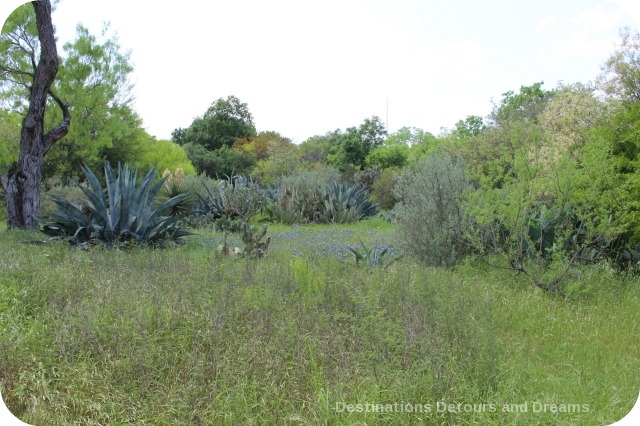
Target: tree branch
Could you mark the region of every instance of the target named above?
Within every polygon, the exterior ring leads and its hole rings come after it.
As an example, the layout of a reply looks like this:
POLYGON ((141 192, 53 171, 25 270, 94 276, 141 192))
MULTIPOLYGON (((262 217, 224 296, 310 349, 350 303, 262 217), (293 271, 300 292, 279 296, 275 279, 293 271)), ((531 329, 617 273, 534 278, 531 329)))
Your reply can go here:
POLYGON ((11 74, 28 76, 29 77, 33 78, 35 74, 28 72, 15 69, 2 65, 0 65, 0 71, 11 74))
POLYGON ((69 130, 71 119, 68 105, 63 102, 50 88, 48 94, 51 96, 61 109, 63 114, 63 119, 60 124, 51 130, 46 134, 43 137, 44 154, 46 154, 53 145, 56 142, 65 136, 69 130))

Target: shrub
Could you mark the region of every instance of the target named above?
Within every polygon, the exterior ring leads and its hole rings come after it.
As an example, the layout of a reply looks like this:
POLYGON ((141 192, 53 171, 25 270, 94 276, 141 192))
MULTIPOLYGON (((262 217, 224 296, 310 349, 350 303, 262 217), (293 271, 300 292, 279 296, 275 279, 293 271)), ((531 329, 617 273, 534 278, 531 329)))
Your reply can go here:
POLYGON ((390 169, 386 169, 382 173, 373 183, 371 191, 372 197, 382 210, 392 210, 397 201, 394 193, 395 179, 396 173, 390 169))
POLYGON ((170 199, 153 209, 155 199, 164 183, 166 178, 161 179, 154 184, 156 173, 155 168, 149 171, 137 187, 137 170, 127 165, 118 167, 117 177, 109 164, 105 163, 106 186, 104 189, 93 171, 87 165, 82 166, 90 187, 79 186, 88 198, 79 205, 63 197, 51 194, 50 196, 59 209, 49 215, 49 221, 44 225, 43 232, 51 237, 66 238, 73 244, 84 245, 94 242, 102 243, 109 247, 124 245, 134 242, 145 245, 157 245, 167 241, 176 241, 190 233, 180 229, 177 223, 181 216, 165 216, 168 212, 186 198, 186 193, 170 199))
POLYGON ((407 246, 408 251, 427 263, 435 265, 451 266, 468 251, 465 235, 469 226, 469 220, 463 208, 463 193, 471 187, 462 160, 452 158, 448 153, 434 153, 421 160, 398 175, 395 186, 395 194, 399 201, 396 210, 399 234, 407 246))

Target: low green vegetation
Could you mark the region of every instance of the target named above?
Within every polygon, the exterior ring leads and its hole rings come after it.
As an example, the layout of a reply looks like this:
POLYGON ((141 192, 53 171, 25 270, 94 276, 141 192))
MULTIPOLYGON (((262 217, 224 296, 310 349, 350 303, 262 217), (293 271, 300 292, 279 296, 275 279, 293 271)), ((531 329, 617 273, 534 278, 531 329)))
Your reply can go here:
POLYGON ((576 267, 565 298, 532 287, 527 277, 470 260, 452 269, 428 268, 406 257, 385 268, 357 267, 352 256, 342 257, 336 248, 362 241, 371 248, 393 236, 393 226, 379 219, 347 226, 270 227, 273 245, 265 259, 219 256, 215 249, 222 233, 211 230, 189 238, 189 244, 162 250, 141 249, 106 250, 97 245, 87 250, 74 249, 62 242, 37 245, 25 243, 42 237, 32 233, 3 231, 0 237, 0 375, 0 390, 7 405, 18 417, 31 424, 377 424, 609 424, 623 417, 635 403, 638 390, 640 338, 637 313, 640 308, 639 279, 603 264, 576 267), (431 412, 361 412, 367 404, 409 404, 431 412), (486 404, 484 412, 469 412, 460 404, 486 404))
POLYGON ((390 135, 378 116, 367 118, 359 125, 315 135, 299 145, 275 131, 257 131, 247 104, 232 96, 218 99, 188 127, 174 129, 171 141, 159 141, 147 134, 132 107, 128 77, 133 68, 114 37, 99 40, 80 25, 75 40, 64 45, 55 92, 61 97, 47 107, 45 127, 51 128, 65 111, 63 101, 72 106, 73 124, 65 138, 52 145, 41 167, 27 173, 18 169, 21 121, 39 42, 31 4, 9 18, 8 32, 0 36, 0 58, 15 66, 14 77, 0 77, 0 100, 13 108, 0 110, 0 195, 9 194, 0 215, 13 229, 0 232, 0 390, 6 404, 20 419, 33 424, 187 424, 191 425, 282 424, 566 424, 605 425, 622 418, 636 401, 640 382, 640 137, 640 34, 621 31, 622 40, 595 84, 561 84, 548 91, 541 81, 504 94, 486 117, 469 116, 437 135, 407 126, 390 135), (21 209, 22 178, 43 175, 39 216, 36 190, 32 209, 21 209), (53 239, 14 228, 36 224, 53 239), (15 219, 29 210, 29 221, 15 219))

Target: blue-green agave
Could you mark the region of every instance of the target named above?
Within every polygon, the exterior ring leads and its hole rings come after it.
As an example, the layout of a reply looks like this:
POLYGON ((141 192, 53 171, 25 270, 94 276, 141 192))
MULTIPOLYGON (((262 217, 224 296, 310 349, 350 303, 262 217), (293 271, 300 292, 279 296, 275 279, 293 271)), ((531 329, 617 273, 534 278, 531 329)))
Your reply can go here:
POLYGON ((107 187, 103 188, 95 173, 86 165, 81 166, 88 182, 88 187, 80 186, 87 198, 81 205, 77 205, 63 197, 50 195, 59 210, 50 214, 43 228, 43 232, 51 237, 66 238, 76 245, 86 245, 92 242, 102 243, 109 247, 136 243, 144 245, 157 245, 169 241, 177 242, 179 238, 192 234, 179 228, 179 221, 184 215, 170 216, 171 210, 187 198, 189 194, 183 194, 170 198, 155 208, 154 202, 166 178, 161 179, 155 183, 156 170, 152 169, 146 174, 139 185, 137 185, 137 169, 127 165, 118 165, 117 177, 111 166, 106 162, 104 168, 107 187))

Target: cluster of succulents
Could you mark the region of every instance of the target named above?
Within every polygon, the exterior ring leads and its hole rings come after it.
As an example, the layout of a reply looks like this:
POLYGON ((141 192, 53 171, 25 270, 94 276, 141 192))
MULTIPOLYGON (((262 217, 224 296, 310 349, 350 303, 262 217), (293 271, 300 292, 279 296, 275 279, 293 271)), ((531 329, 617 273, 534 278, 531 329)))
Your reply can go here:
POLYGON ((374 216, 378 213, 379 209, 377 205, 370 201, 368 191, 356 184, 350 186, 342 183, 335 182, 328 185, 318 184, 319 185, 301 187, 296 185, 283 186, 274 191, 272 203, 268 207, 269 214, 277 221, 288 224, 300 223, 346 224, 356 222, 361 219, 374 216))

